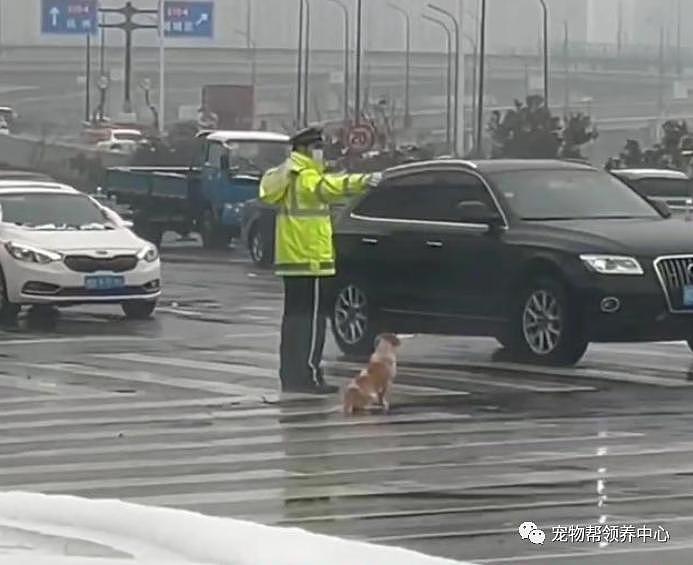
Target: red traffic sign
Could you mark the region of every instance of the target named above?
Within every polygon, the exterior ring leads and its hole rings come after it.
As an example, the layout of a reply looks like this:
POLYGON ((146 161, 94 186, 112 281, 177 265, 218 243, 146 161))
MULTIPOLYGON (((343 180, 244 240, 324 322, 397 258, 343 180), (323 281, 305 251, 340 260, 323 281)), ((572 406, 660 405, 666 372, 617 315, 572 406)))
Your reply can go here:
POLYGON ((347 134, 347 145, 352 151, 359 152, 365 152, 371 150, 375 144, 376 136, 374 129, 369 125, 357 125, 350 128, 347 134))

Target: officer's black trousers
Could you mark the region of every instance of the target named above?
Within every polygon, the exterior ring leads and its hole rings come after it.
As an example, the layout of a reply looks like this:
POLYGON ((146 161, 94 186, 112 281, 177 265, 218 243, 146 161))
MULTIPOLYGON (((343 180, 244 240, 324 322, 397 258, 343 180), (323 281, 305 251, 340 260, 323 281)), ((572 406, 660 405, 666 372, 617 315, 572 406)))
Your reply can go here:
POLYGON ((306 387, 324 384, 321 364, 324 347, 328 310, 325 298, 325 279, 321 277, 284 277, 285 296, 284 301, 284 314, 282 323, 280 357, 280 376, 283 387, 306 387))

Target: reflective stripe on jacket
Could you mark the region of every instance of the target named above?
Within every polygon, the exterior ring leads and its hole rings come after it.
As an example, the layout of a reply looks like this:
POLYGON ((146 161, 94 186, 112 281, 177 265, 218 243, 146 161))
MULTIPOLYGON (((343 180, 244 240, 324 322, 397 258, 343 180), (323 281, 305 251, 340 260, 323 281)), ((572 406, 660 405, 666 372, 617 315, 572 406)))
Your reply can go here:
POLYGON ((330 276, 335 274, 335 256, 330 205, 364 191, 367 186, 367 175, 342 175, 326 174, 323 167, 309 157, 294 151, 284 164, 267 172, 262 179, 260 187, 260 200, 278 208, 277 218, 275 256, 275 273, 281 276, 330 276))

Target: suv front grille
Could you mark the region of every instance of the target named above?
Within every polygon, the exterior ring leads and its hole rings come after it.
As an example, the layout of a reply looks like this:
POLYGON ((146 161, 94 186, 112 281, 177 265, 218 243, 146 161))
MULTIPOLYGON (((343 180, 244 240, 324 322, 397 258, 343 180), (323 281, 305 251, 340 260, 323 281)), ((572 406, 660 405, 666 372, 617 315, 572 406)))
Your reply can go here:
POLYGON ((65 257, 64 261, 65 265, 71 270, 82 273, 92 273, 102 271, 121 273, 132 270, 136 267, 138 260, 136 256, 130 255, 117 256, 112 258, 96 258, 85 256, 72 255, 65 257))
POLYGON ((678 256, 674 257, 664 257, 660 258, 655 261, 655 268, 660 281, 662 285, 669 308, 673 312, 693 312, 693 305, 684 305, 684 288, 688 286, 693 287, 693 256, 678 256))

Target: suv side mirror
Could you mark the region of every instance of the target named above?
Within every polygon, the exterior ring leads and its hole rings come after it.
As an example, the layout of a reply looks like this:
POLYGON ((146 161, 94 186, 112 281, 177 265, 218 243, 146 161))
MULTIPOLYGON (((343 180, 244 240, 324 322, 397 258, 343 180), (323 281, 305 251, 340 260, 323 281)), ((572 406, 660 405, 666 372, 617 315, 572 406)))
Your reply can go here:
POLYGON ((502 225, 503 221, 499 213, 483 202, 479 201, 465 201, 459 203, 456 207, 458 217, 461 222, 477 224, 484 224, 493 227, 502 225))
POLYGON ((665 218, 669 218, 672 216, 672 212, 668 205, 665 201, 657 199, 649 198, 650 204, 656 209, 659 214, 665 218))

